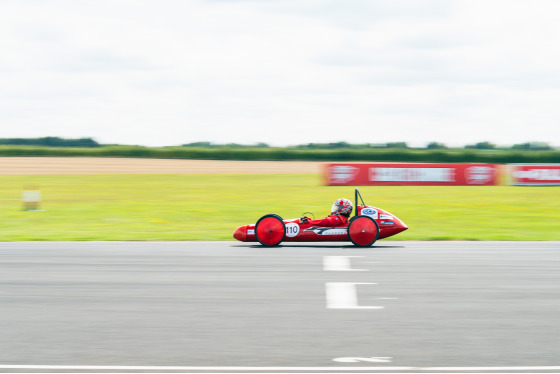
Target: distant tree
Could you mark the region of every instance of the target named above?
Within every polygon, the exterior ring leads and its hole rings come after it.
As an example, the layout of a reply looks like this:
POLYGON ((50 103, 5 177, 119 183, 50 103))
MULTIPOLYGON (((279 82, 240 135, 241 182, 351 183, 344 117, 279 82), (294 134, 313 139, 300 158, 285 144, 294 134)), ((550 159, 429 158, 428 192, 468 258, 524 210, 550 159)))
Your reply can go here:
POLYGON ((468 145, 464 147, 467 149, 495 149, 496 147, 496 145, 489 142, 480 142, 473 145, 468 145))
POLYGON ((512 149, 521 150, 550 150, 554 149, 551 146, 544 142, 529 142, 527 143, 517 144, 513 146, 512 145, 512 149))
POLYGON ((426 148, 429 149, 446 149, 447 147, 442 143, 434 142, 430 142, 427 146, 426 148))
POLYGON ((195 142, 191 143, 183 144, 182 147, 194 147, 207 148, 212 147, 212 143, 208 142, 195 142))
POLYGON ((79 147, 98 147, 101 145, 91 138, 81 138, 83 139, 78 139, 77 142, 79 145, 79 147))
POLYGON ((408 146, 406 142, 389 142, 391 143, 386 143, 386 147, 389 148, 408 148, 408 146))
POLYGON ((314 143, 306 143, 308 144, 304 144, 295 146, 295 148, 316 148, 316 144, 314 143))
POLYGON ((350 144, 346 142, 343 141, 341 142, 330 143, 328 144, 329 148, 333 149, 342 148, 349 148, 350 146, 350 144))
POLYGON ((44 145, 49 146, 60 146, 63 144, 64 140, 58 137, 46 137, 41 139, 44 143, 44 145))
POLYGON ((345 142, 335 142, 331 143, 310 143, 292 146, 286 148, 297 148, 302 149, 300 148, 315 149, 346 149, 344 148, 353 149, 357 149, 380 148, 386 148, 386 144, 380 144, 362 143, 356 144, 345 142))
POLYGON ((265 143, 260 142, 253 145, 247 145, 235 143, 222 144, 218 144, 209 142, 195 142, 191 143, 183 144, 182 147, 186 147, 209 148, 223 147, 234 148, 253 148, 251 147, 265 148, 269 147, 269 145, 265 143))

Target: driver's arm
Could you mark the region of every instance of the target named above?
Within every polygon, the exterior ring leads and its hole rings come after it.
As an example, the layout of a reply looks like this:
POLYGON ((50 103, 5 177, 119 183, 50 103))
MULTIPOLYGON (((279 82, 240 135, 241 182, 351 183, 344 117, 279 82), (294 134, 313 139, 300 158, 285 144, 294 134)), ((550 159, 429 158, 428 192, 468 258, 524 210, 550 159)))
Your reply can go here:
POLYGON ((338 215, 333 215, 335 216, 329 216, 323 219, 317 220, 308 220, 308 223, 315 226, 337 226, 346 223, 346 222, 347 221, 342 219, 344 218, 338 215))

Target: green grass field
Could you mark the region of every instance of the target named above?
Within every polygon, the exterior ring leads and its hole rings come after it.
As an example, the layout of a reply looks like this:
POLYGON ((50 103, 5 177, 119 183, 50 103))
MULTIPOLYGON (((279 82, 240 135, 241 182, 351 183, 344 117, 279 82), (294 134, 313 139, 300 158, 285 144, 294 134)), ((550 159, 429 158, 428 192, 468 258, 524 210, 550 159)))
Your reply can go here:
MULTIPOLYGON (((66 175, 62 176, 0 176, 0 241, 35 240, 232 240, 232 232, 238 226, 254 222, 265 213, 276 213, 285 218, 295 218, 307 211, 313 212, 317 218, 327 215, 333 201, 341 196, 353 199, 353 187, 322 186, 320 175, 66 175), (42 196, 41 211, 23 211, 21 197, 25 185, 39 185, 42 196)), ((512 186, 466 187, 397 186, 393 187, 364 186, 359 188, 367 204, 382 208, 398 216, 409 226, 409 230, 392 238, 396 240, 560 240, 560 187, 516 187, 512 186)))

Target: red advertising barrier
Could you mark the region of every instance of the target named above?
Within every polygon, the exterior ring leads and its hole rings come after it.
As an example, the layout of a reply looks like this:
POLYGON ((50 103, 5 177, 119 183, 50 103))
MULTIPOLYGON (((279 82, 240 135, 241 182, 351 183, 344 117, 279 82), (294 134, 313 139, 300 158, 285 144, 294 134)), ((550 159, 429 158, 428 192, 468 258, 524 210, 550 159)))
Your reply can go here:
POLYGON ((498 177, 498 165, 482 164, 429 164, 407 163, 377 163, 373 164, 343 163, 326 164, 326 185, 333 185, 496 185, 498 177))
POLYGON ((560 185, 560 164, 509 164, 509 172, 511 180, 511 184, 516 185, 560 185))

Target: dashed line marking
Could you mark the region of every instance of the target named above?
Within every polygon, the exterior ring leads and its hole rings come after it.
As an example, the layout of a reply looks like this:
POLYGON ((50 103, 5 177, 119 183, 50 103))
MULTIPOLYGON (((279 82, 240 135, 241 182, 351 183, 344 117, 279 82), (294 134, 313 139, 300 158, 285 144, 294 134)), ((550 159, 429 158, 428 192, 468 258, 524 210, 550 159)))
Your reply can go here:
POLYGON ((334 358, 333 361, 337 362, 346 363, 371 362, 369 363, 388 363, 392 362, 392 357, 342 357, 338 358, 334 358))
POLYGON ((357 283, 335 282, 330 282, 326 284, 326 300, 328 309, 383 309, 383 306, 362 306, 358 305, 358 299, 355 285, 372 285, 378 283, 357 283))
POLYGON ((364 256, 325 256, 323 259, 324 270, 327 271, 370 271, 367 269, 351 269, 351 263, 350 258, 362 257, 364 256))

